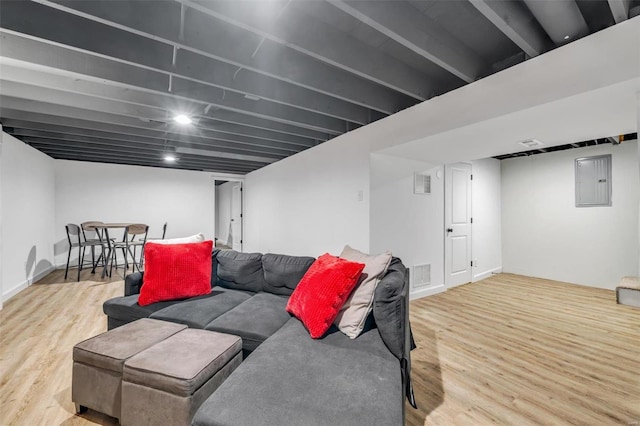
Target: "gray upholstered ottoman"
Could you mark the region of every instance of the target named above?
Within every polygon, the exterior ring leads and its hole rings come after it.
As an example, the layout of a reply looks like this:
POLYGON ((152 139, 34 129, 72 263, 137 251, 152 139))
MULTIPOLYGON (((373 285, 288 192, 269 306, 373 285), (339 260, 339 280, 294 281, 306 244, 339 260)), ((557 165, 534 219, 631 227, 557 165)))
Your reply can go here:
POLYGON ((76 344, 73 350, 72 400, 76 405, 76 411, 81 414, 87 407, 117 418, 121 418, 121 388, 123 365, 128 358, 185 329, 185 325, 150 319, 141 319, 76 344))
POLYGON ((126 360, 123 371, 122 400, 122 414, 120 419, 122 426, 165 425, 189 425, 193 416, 202 403, 209 397, 242 361, 242 340, 239 336, 198 329, 186 329, 126 360))

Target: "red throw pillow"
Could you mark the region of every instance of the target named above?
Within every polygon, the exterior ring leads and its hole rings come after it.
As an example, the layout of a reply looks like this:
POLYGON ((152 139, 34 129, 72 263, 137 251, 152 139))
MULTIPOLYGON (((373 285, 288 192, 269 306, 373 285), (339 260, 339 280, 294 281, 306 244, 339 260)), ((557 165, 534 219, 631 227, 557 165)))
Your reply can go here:
POLYGON ((364 264, 350 261, 331 255, 327 253, 321 256, 312 264, 295 289, 289 299, 286 310, 301 320, 309 332, 311 337, 315 339, 322 337, 328 330, 355 286, 365 266, 364 264))
POLYGON ((139 305, 144 306, 161 301, 182 299, 211 293, 212 254, 213 242, 211 240, 198 243, 173 244, 169 245, 149 242, 144 247, 144 259, 145 269, 143 277, 143 282, 138 300, 139 305))

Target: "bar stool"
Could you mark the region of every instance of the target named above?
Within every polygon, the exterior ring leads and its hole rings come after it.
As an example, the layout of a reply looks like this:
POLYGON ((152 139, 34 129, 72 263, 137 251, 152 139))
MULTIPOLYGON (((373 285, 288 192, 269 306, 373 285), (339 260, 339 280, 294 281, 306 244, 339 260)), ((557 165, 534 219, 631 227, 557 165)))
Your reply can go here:
POLYGON ((92 273, 95 273, 96 264, 95 257, 95 246, 101 246, 101 242, 92 240, 88 241, 83 241, 81 237, 82 232, 80 226, 73 224, 68 224, 65 226, 69 245, 69 249, 65 272, 65 279, 67 279, 71 253, 73 248, 78 248, 78 267, 77 280, 79 283, 80 273, 84 264, 84 251, 87 247, 91 247, 92 251, 92 273))

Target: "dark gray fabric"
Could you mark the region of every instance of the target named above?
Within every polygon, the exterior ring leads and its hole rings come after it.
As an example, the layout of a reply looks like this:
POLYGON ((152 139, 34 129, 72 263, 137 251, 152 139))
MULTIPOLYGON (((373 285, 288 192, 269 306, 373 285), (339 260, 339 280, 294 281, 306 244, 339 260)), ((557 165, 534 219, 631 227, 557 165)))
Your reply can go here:
POLYGON ((263 254, 257 253, 241 253, 231 250, 222 250, 217 253, 217 284, 223 287, 239 290, 258 292, 262 289, 264 282, 264 277, 261 259, 263 254))
POLYGON ((290 314, 285 310, 288 298, 267 293, 260 293, 215 319, 203 328, 209 330, 236 335, 242 338, 243 348, 248 352, 254 351, 258 346, 279 329, 291 318, 290 314))
POLYGON ((143 272, 136 272, 131 274, 130 274, 125 277, 125 284, 124 295, 127 296, 140 293, 140 289, 142 285, 143 281, 143 272))
POLYGON ((183 301, 179 300, 160 302, 145 306, 138 305, 138 294, 133 294, 133 295, 121 297, 117 297, 106 301, 103 305, 103 312, 109 317, 126 323, 143 318, 148 318, 152 313, 172 305, 183 301))
POLYGON ((376 288, 374 298, 373 313, 380 335, 388 348, 399 360, 404 356, 405 342, 405 321, 408 314, 405 304, 404 294, 405 279, 406 269, 398 258, 393 258, 389 266, 385 275, 376 288))
POLYGON ((290 296, 315 259, 312 257, 306 257, 271 254, 264 254, 262 257, 262 266, 264 273, 264 285, 263 290, 275 294, 290 296))
POLYGON ((251 294, 245 292, 218 287, 214 287, 211 293, 207 295, 195 297, 170 306, 152 313, 151 318, 185 324, 192 328, 202 328, 216 318, 246 301, 251 298, 251 294))
POLYGON ((333 327, 323 339, 313 340, 300 322, 293 317, 277 332, 260 346, 222 385, 216 392, 203 403, 192 422, 195 426, 294 425, 342 425, 346 426, 379 425, 389 426, 402 425, 403 400, 400 370, 398 360, 387 350, 376 329, 365 332, 355 340, 350 339, 333 327))

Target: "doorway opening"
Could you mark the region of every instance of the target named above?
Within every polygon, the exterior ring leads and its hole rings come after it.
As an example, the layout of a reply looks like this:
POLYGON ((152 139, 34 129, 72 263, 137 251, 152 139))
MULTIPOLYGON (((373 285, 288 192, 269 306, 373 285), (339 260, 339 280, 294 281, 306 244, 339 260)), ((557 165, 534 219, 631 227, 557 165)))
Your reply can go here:
POLYGON ((215 247, 221 249, 231 249, 242 252, 243 240, 243 182, 241 181, 215 179, 215 247))

